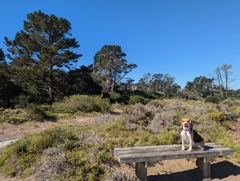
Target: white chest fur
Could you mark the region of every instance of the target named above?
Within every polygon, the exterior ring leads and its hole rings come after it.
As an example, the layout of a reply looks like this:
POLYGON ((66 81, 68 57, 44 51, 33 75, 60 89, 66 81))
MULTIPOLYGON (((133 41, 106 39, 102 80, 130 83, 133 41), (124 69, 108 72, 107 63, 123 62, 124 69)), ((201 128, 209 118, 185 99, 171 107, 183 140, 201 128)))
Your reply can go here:
POLYGON ((186 131, 182 130, 181 132, 181 136, 182 138, 185 142, 189 142, 191 138, 191 136, 189 132, 190 131, 186 131))

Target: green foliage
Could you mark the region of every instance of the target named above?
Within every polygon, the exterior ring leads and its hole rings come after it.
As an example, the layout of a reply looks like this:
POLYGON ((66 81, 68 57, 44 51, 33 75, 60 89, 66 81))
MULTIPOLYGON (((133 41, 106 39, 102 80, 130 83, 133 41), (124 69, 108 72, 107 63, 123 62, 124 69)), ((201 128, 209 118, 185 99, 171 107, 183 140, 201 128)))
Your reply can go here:
POLYGON ((100 96, 96 96, 80 95, 74 95, 67 98, 63 98, 65 99, 61 102, 57 102, 52 105, 52 111, 58 113, 67 113, 76 114, 77 112, 81 112, 88 113, 92 112, 107 113, 112 111, 112 107, 110 103, 109 99, 105 99, 100 96))
POLYGON ((74 95, 74 96, 67 97, 61 102, 56 102, 50 106, 51 105, 39 105, 32 103, 27 105, 26 109, 6 109, 1 112, 0 117, 0 123, 5 122, 15 124, 20 124, 27 121, 32 121, 32 120, 36 121, 53 120, 65 118, 74 118, 77 116, 89 114, 95 114, 112 112, 114 107, 110 104, 110 100, 106 98, 103 98, 100 96, 74 95))
POLYGON ((159 141, 160 139, 160 143, 158 144, 167 145, 168 145, 179 143, 180 138, 179 133, 179 129, 177 128, 176 130, 176 127, 169 127, 169 129, 161 131, 160 132, 159 136, 158 137, 159 141))
POLYGON ((74 180, 84 180, 95 181, 101 179, 103 179, 106 175, 106 170, 100 163, 102 162, 98 162, 98 160, 100 161, 104 155, 103 151, 97 152, 95 152, 96 150, 93 152, 92 153, 96 154, 95 157, 92 157, 91 151, 89 148, 85 150, 75 150, 71 152, 68 153, 67 156, 68 159, 71 164, 74 165, 74 169, 69 169, 66 176, 71 178, 74 180))
POLYGON ((103 88, 107 93, 114 92, 116 86, 128 73, 132 71, 132 69, 136 68, 138 66, 135 64, 127 64, 127 60, 124 58, 126 54, 122 52, 121 47, 117 45, 104 45, 101 49, 101 50, 96 53, 94 57, 93 72, 93 76, 96 82, 100 82, 98 83, 101 84, 103 88))
POLYGON ((47 111, 46 114, 48 119, 55 121, 57 119, 72 119, 76 118, 76 115, 74 115, 71 113, 57 112, 56 113, 54 112, 47 111))
POLYGON ((27 170, 29 171, 26 172, 30 173, 29 170, 39 159, 44 149, 51 147, 55 147, 63 145, 67 149, 72 150, 80 144, 76 141, 80 138, 75 134, 77 133, 72 131, 65 128, 57 127, 45 131, 44 133, 33 134, 19 140, 7 147, 0 158, 0 166, 7 175, 11 175, 17 172, 23 172, 27 170), (75 140, 75 143, 71 142, 75 140))
POLYGON ((220 111, 222 112, 211 112, 209 113, 210 117, 213 121, 220 122, 222 122, 226 120, 226 115, 224 111, 220 111))
POLYGON ((2 63, 5 59, 5 55, 1 47, 0 50, 0 63, 2 63))
MULTIPOLYGON (((52 148, 61 149, 60 154, 64 156, 65 161, 58 162, 58 165, 67 164, 61 171, 62 175, 53 174, 51 177, 57 180, 106 180, 112 177, 115 173, 112 174, 113 170, 108 168, 115 166, 115 160, 113 150, 117 147, 165 145, 174 144, 181 144, 180 131, 178 122, 181 117, 188 116, 193 119, 195 128, 201 136, 202 135, 206 142, 215 142, 235 150, 235 157, 240 160, 240 148, 239 144, 234 143, 229 134, 226 130, 229 129, 229 121, 225 119, 227 115, 226 110, 230 111, 229 107, 225 108, 226 104, 218 104, 217 106, 210 103, 204 103, 200 101, 164 100, 156 100, 150 102, 146 105, 139 104, 126 106, 121 116, 116 120, 110 120, 100 125, 96 125, 80 127, 58 127, 44 131, 45 132, 30 135, 10 145, 5 149, 0 151, 0 167, 6 175, 12 175, 18 174, 24 177, 33 176, 41 163, 48 158, 58 157, 52 148), (45 150, 50 150, 48 157, 44 156, 45 150), (146 120, 149 124, 143 124, 146 120), (158 128, 153 131, 152 127, 158 128)), ((49 168, 53 162, 49 162, 49 168)))
POLYGON ((15 97, 22 93, 21 88, 18 86, 17 86, 12 82, 10 76, 9 78, 10 73, 9 66, 5 60, 5 55, 2 49, 0 47, 0 91, 0 106, 7 107, 13 106, 12 101, 15 97))
POLYGON ((217 104, 221 102, 223 99, 224 101, 224 98, 217 96, 210 96, 206 98, 205 101, 206 103, 209 102, 217 104))
POLYGON ((150 100, 145 98, 145 97, 138 95, 132 95, 134 96, 130 96, 129 100, 129 104, 134 104, 138 103, 147 104, 150 100))
MULTIPOLYGON (((64 91, 63 95, 68 96, 76 94, 95 94, 100 95, 102 90, 102 87, 95 82, 91 76, 92 70, 90 67, 82 66, 81 65, 80 69, 75 69, 68 72, 66 76, 68 86, 65 85, 60 87, 62 91, 63 89, 64 91)), ((62 100, 62 96, 60 95, 59 96, 62 100)))
POLYGON ((115 103, 120 101, 118 100, 122 97, 121 96, 119 93, 113 92, 111 93, 110 94, 110 99, 115 103))
POLYGON ((212 94, 211 90, 213 86, 213 81, 215 80, 211 78, 207 78, 204 76, 198 76, 200 77, 196 77, 193 82, 191 82, 189 81, 185 87, 185 91, 187 91, 189 95, 187 96, 192 97, 199 97, 206 98, 206 97, 211 95, 212 94))
POLYGON ((124 137, 124 138, 129 136, 129 134, 132 134, 126 130, 126 126, 125 126, 124 122, 107 122, 107 123, 103 125, 98 128, 98 134, 101 136, 109 138, 119 138, 124 137))
POLYGON ((20 124, 24 122, 28 121, 28 115, 25 110, 19 109, 6 109, 2 111, 0 115, 0 123, 4 123, 3 122, 7 123, 16 124, 20 124))
POLYGON ((228 121, 225 121, 221 122, 221 127, 222 125, 225 129, 226 130, 231 130, 232 127, 230 122, 228 121))
POLYGON ((145 91, 148 92, 154 92, 158 93, 153 96, 156 97, 161 97, 161 93, 160 95, 159 92, 164 93, 164 96, 169 97, 170 97, 174 94, 178 94, 180 90, 181 87, 176 83, 175 82, 175 77, 170 76, 169 74, 165 74, 165 75, 159 73, 152 76, 151 77, 151 73, 146 73, 148 74, 144 74, 142 78, 140 78, 138 83, 136 84, 139 90, 145 91))
POLYGON ((13 103, 15 109, 16 108, 22 109, 26 108, 30 101, 30 99, 29 101, 30 97, 22 94, 16 97, 12 100, 12 105, 13 103))
POLYGON ((43 121, 47 116, 40 106, 32 103, 30 105, 29 103, 26 109, 27 114, 28 112, 28 116, 29 120, 39 121, 43 121))
POLYGON ((240 107, 238 106, 233 106, 232 105, 231 110, 235 116, 239 118, 240 116, 240 107))
MULTIPOLYGON (((92 127, 88 129, 83 128, 77 129, 71 127, 67 128, 59 127, 47 130, 41 133, 30 135, 10 145, 1 153, 0 162, 0 167, 6 175, 24 174, 24 178, 34 173, 35 166, 41 159, 43 151, 51 147, 64 147, 67 160, 72 166, 66 168, 66 174, 65 178, 70 178, 70 180, 93 180, 106 179, 110 174, 108 168, 103 165, 108 165, 113 163, 114 157, 113 151, 114 147, 125 146, 155 145, 160 144, 171 144, 176 143, 176 132, 172 130, 163 131, 155 135, 152 134, 150 129, 140 126, 134 132, 126 128, 126 124, 122 121, 118 121, 114 122, 109 122, 99 127, 92 127), (89 142, 92 136, 95 140, 104 136, 104 140, 100 141, 89 142), (89 132, 90 129, 95 131, 95 135, 93 132, 89 132), (78 137, 79 131, 82 136, 78 137)), ((60 180, 59 176, 55 176, 60 180)))
POLYGON ((240 158, 240 145, 233 142, 233 141, 229 135, 227 134, 226 130, 223 126, 219 126, 216 128, 212 130, 214 131, 211 131, 210 135, 212 139, 211 141, 216 142, 216 143, 232 149, 235 151, 234 154, 234 155, 237 159, 239 162, 240 158))
POLYGON ((77 62, 78 58, 82 56, 81 54, 77 54, 71 51, 72 49, 80 47, 74 38, 68 38, 70 35, 71 25, 69 21, 63 18, 59 18, 52 14, 50 16, 40 11, 27 14, 27 19, 24 23, 23 30, 17 32, 14 40, 10 40, 5 36, 5 43, 8 48, 9 54, 7 54, 8 58, 12 61, 10 67, 12 80, 24 90, 31 98, 37 102, 43 102, 47 100, 51 102, 54 100, 54 96, 53 92, 59 92, 56 88, 56 84, 62 84, 62 74, 59 73, 63 67, 69 68, 72 64, 77 62))

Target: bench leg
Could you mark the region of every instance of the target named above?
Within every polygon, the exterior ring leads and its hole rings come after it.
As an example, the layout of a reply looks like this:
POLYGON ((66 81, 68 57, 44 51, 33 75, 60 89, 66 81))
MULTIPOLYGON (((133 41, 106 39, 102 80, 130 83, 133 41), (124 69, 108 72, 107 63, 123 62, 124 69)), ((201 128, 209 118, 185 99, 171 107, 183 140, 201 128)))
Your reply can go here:
POLYGON ((146 181, 147 179, 147 168, 145 166, 145 162, 136 162, 135 165, 135 172, 138 179, 138 181, 146 181))
POLYGON ((207 157, 203 158, 197 158, 196 165, 197 163, 198 169, 198 181, 210 181, 211 179, 211 166, 210 162, 212 161, 212 157, 207 157))

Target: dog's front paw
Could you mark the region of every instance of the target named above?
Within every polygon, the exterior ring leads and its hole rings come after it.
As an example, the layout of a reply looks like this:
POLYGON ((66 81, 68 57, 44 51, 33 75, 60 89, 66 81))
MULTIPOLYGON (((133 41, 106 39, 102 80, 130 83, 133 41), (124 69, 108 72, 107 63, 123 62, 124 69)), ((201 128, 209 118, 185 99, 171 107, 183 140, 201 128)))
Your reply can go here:
POLYGON ((190 148, 186 151, 192 151, 192 149, 190 148))

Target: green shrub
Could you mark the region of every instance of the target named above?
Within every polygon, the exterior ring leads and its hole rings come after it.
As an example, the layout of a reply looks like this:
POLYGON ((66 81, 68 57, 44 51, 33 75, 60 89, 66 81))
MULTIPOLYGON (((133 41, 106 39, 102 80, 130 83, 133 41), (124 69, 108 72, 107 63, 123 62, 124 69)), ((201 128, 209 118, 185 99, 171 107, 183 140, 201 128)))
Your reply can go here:
MULTIPOLYGON (((37 133, 29 135, 24 138, 17 141, 13 144, 9 145, 5 151, 1 154, 0 161, 0 166, 3 170, 6 175, 10 175, 15 174, 19 172, 25 172, 25 174, 30 173, 29 168, 30 170, 34 164, 39 160, 42 153, 46 148, 55 147, 63 145, 66 149, 71 150, 79 146, 80 143, 78 142, 79 138, 76 134, 78 132, 74 132, 66 128, 60 127, 55 127, 47 130, 42 133, 37 133)), ((25 175, 28 176, 30 175, 25 175)))
POLYGON ((131 105, 138 103, 146 104, 151 100, 145 99, 145 97, 138 95, 132 95, 134 96, 130 96, 129 100, 129 104, 133 104, 131 105))
POLYGON ((28 119, 30 120, 39 121, 43 121, 46 117, 47 119, 47 116, 40 106, 32 103, 30 105, 29 103, 26 109, 27 114, 28 112, 28 119))
MULTIPOLYGON (((148 105, 139 104, 125 106, 121 115, 112 119, 108 116, 101 124, 88 126, 75 127, 71 126, 67 127, 58 127, 39 133, 29 135, 0 151, 0 167, 5 174, 12 175, 18 174, 24 177, 36 173, 36 170, 41 170, 38 165, 47 165, 46 159, 50 159, 47 166, 54 166, 52 160, 58 160, 57 165, 66 165, 66 167, 61 167, 61 175, 54 174, 50 176, 56 180, 107 180, 111 178, 118 180, 115 176, 117 175, 112 168, 116 162, 113 151, 117 147, 127 147, 132 146, 181 144, 179 123, 178 122, 181 117, 187 116, 193 118, 195 129, 202 135, 206 142, 215 142, 230 148, 234 149, 236 158, 240 159, 240 145, 234 143, 226 129, 230 128, 229 122, 226 115, 231 114, 231 110, 238 111, 237 107, 227 110, 222 103, 217 106, 210 103, 205 103, 203 107, 203 101, 183 101, 179 100, 167 100, 151 101, 148 105), (151 125, 156 128, 153 132, 150 126, 154 119, 156 123, 151 125), (62 155, 63 161, 59 160, 58 155, 62 155), (48 151, 47 156, 43 154, 48 151), (155 125, 163 125, 158 127, 155 125), (60 151, 55 152, 56 149, 60 151)), ((93 100, 100 105, 98 101, 102 100, 100 96, 95 99, 88 96, 68 98, 68 102, 61 102, 70 105, 65 105, 68 112, 71 104, 74 110, 72 114, 76 115, 79 110, 77 106, 82 105, 78 101, 86 100, 86 107, 92 107, 88 103, 93 100)), ((52 109, 59 110, 64 108, 60 103, 52 106, 52 109)), ((123 176, 118 178, 129 178, 123 176)), ((18 114, 22 114, 19 109, 18 114)), ((44 177, 35 177, 38 178, 46 178, 44 177)))
POLYGON ((20 124, 29 120, 28 115, 25 110, 21 109, 6 109, 2 111, 0 115, 0 123, 4 123, 5 121, 5 123, 16 124, 16 125, 20 124))
POLYGON ((229 98, 226 99, 222 101, 222 104, 225 104, 229 106, 229 107, 234 106, 238 106, 240 104, 240 100, 238 99, 229 97, 229 98))
POLYGON ((209 102, 217 104, 224 100, 224 98, 216 96, 210 96, 205 99, 205 103, 209 102))
POLYGON ((53 112, 62 113, 69 113, 74 114, 78 112, 83 112, 87 113, 92 112, 107 113, 112 111, 112 107, 110 103, 110 100, 106 98, 102 98, 101 96, 97 96, 79 95, 74 95, 68 98, 66 96, 62 102, 57 102, 53 104, 52 109, 53 112))
POLYGON ((220 122, 221 122, 225 121, 226 117, 226 115, 224 111, 220 111, 222 112, 211 112, 209 113, 210 117, 213 121, 220 122))
POLYGON ((26 108, 29 103, 29 96, 23 95, 21 95, 15 98, 14 99, 12 102, 14 104, 14 108, 17 108, 22 109, 26 108))
POLYGON ((234 115, 239 118, 240 116, 240 106, 233 106, 230 108, 234 115))
POLYGON ((113 103, 120 102, 121 95, 118 93, 114 92, 110 94, 110 99, 111 99, 113 103))

